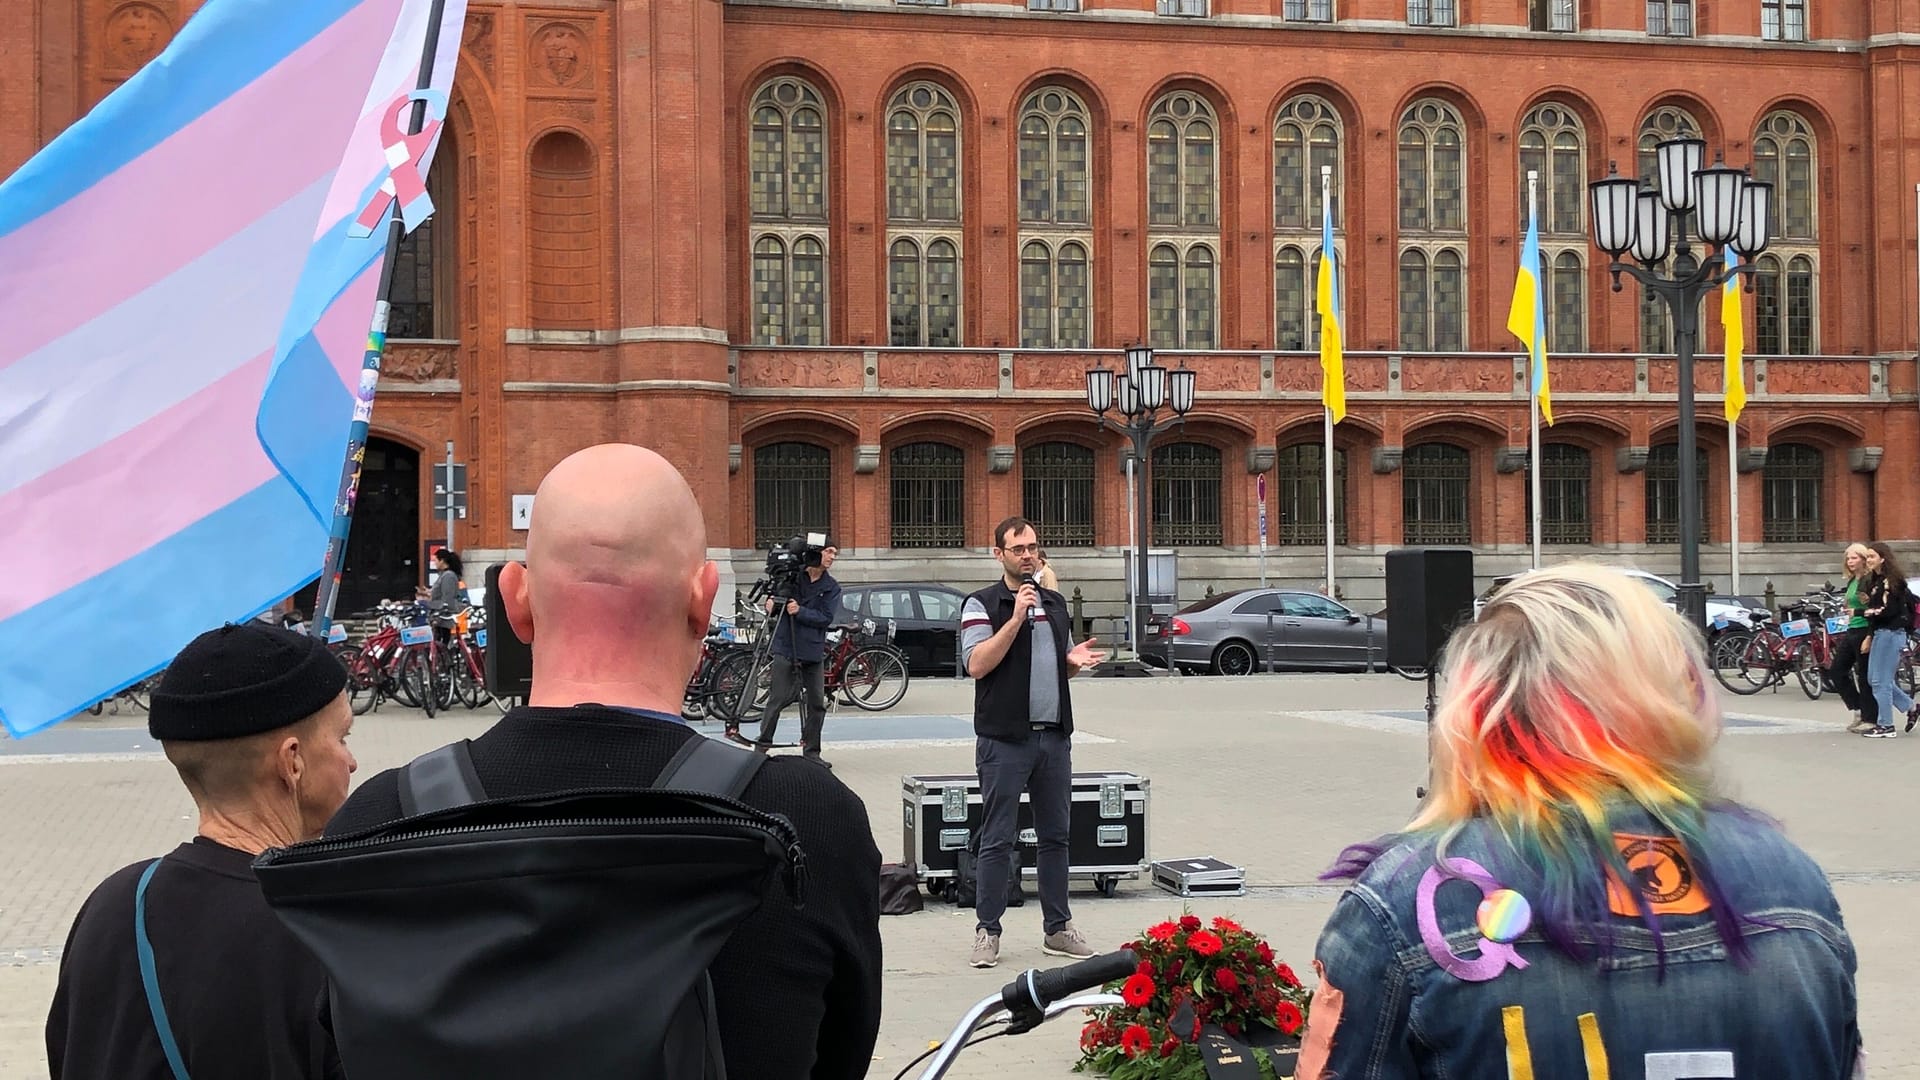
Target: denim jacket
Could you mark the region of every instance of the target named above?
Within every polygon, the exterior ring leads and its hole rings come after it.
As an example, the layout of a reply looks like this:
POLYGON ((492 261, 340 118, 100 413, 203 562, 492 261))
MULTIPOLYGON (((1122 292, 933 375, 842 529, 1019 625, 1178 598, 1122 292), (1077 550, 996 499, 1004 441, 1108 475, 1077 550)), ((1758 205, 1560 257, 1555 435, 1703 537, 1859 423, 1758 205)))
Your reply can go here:
POLYGON ((1663 858, 1665 833, 1637 808, 1615 815, 1615 831, 1656 838, 1627 859, 1649 897, 1679 898, 1659 918, 1665 947, 1664 974, 1654 935, 1638 917, 1611 916, 1612 949, 1603 959, 1575 960, 1548 944, 1537 919, 1508 946, 1482 938, 1515 932, 1477 918, 1484 893, 1503 886, 1525 896, 1535 879, 1489 822, 1472 822, 1448 847, 1448 867, 1475 876, 1456 859, 1476 863, 1492 881, 1433 876, 1436 888, 1421 889, 1435 863, 1435 838, 1409 838, 1385 851, 1342 896, 1318 943, 1315 967, 1321 976, 1299 1080, 1379 1080, 1439 1076, 1453 1080, 1596 1080, 1601 1077, 1841 1080, 1854 1076, 1860 1054, 1853 948, 1830 885, 1818 866, 1774 827, 1731 810, 1709 811, 1704 844, 1719 889, 1748 920, 1743 929, 1753 957, 1744 969, 1729 957, 1709 911, 1674 915, 1705 900, 1696 884, 1687 904, 1684 849, 1677 869, 1663 858), (1315 1043, 1331 1034, 1323 1068, 1314 1071, 1315 1043), (1428 933, 1421 932, 1422 907, 1430 913, 1428 933))

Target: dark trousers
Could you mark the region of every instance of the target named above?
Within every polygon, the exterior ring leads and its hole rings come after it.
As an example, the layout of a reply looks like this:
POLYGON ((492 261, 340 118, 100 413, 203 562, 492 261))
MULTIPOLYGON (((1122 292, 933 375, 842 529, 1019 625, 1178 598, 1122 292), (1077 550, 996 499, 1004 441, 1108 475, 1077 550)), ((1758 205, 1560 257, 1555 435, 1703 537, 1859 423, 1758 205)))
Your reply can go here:
POLYGON ((1851 711, 1860 711, 1863 719, 1871 721, 1878 712, 1871 692, 1867 688, 1865 664, 1861 651, 1861 645, 1868 635, 1867 630, 1849 630, 1833 640, 1830 664, 1826 673, 1846 708, 1851 711))
POLYGON ((802 704, 801 745, 805 754, 815 756, 821 754, 821 742, 826 709, 823 662, 819 661, 805 662, 773 654, 769 659, 771 666, 771 686, 757 741, 764 744, 772 743, 780 714, 788 702, 796 696, 796 666, 799 681, 806 691, 802 704))
POLYGON ((1037 841, 1037 877, 1046 934, 1056 933, 1068 925, 1069 823, 1072 782, 1070 737, 1055 728, 1034 731, 1025 743, 979 737, 976 741, 976 765, 982 789, 983 807, 976 886, 977 927, 1000 935, 1018 829, 1018 812, 1022 791, 1029 795, 1037 841))

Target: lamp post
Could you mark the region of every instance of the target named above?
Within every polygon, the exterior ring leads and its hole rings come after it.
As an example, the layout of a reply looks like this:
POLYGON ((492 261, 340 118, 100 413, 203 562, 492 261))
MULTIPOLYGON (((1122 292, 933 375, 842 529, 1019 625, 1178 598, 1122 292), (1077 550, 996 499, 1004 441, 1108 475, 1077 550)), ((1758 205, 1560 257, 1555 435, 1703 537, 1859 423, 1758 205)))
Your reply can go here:
POLYGON ((1712 167, 1703 167, 1705 142, 1682 137, 1657 144, 1657 182, 1643 185, 1620 175, 1610 161, 1608 177, 1590 184, 1595 245, 1611 257, 1612 290, 1620 291, 1623 271, 1638 280, 1646 291, 1666 302, 1673 322, 1678 372, 1678 489, 1682 568, 1677 600, 1678 611, 1690 623, 1705 631, 1705 591, 1700 575, 1698 523, 1701 517, 1701 495, 1695 467, 1696 451, 1694 369, 1701 302, 1735 276, 1753 269, 1753 260, 1770 244, 1772 185, 1724 164, 1717 153, 1712 167), (1699 238, 1709 250, 1693 269, 1684 272, 1679 265, 1693 254, 1687 225, 1695 217, 1699 238), (1724 246, 1740 254, 1740 266, 1727 270, 1721 250, 1724 246), (1675 264, 1670 273, 1664 267, 1671 252, 1675 264), (1629 252, 1639 265, 1621 261, 1629 252))
POLYGON ((1127 436, 1132 443, 1138 512, 1136 520, 1134 583, 1134 608, 1131 627, 1136 657, 1144 644, 1149 615, 1147 554, 1151 508, 1147 478, 1148 451, 1155 437, 1179 424, 1194 404, 1197 373, 1183 366, 1171 371, 1154 363, 1153 349, 1135 344, 1124 349, 1126 370, 1118 374, 1102 366, 1087 370, 1087 402, 1100 426, 1127 436), (1116 410, 1122 418, 1117 421, 1107 414, 1116 410), (1162 410, 1170 410, 1171 415, 1161 419, 1162 410))

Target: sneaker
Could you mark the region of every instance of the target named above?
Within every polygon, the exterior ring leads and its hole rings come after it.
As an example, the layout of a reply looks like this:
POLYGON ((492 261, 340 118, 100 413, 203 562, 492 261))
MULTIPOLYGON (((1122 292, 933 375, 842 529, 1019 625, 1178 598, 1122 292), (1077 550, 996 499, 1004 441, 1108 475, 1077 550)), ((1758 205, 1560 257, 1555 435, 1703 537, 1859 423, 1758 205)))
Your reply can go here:
POLYGON ((1048 954, 1076 959, 1085 959, 1095 956, 1096 952, 1081 932, 1070 923, 1057 932, 1043 936, 1042 951, 1048 954))
POLYGON ((1917 723, 1920 723, 1920 703, 1916 703, 1916 705, 1908 711, 1904 730, 1909 733, 1913 732, 1917 723))
POLYGON ((1895 738, 1898 733, 1895 728, 1888 726, 1879 726, 1867 733, 1865 737, 1876 738, 1895 738))
POLYGON ((969 960, 970 965, 975 968, 990 968, 997 965, 1000 951, 1000 936, 983 929, 978 929, 969 960))
POLYGON ((1873 721, 1863 719, 1857 710, 1852 715, 1852 721, 1846 730, 1851 733, 1864 735, 1873 730, 1876 725, 1873 721))

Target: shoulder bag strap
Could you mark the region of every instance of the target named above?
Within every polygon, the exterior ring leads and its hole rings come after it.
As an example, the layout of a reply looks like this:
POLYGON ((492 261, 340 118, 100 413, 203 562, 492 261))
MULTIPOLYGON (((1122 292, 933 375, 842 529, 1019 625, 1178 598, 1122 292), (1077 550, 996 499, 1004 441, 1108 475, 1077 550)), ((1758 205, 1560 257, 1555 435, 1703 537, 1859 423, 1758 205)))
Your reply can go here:
POLYGON ((719 795, 732 799, 738 799, 765 761, 767 756, 747 749, 695 734, 680 749, 663 769, 652 785, 656 789, 669 789, 719 795))
POLYGON ((403 769, 399 778, 399 796, 404 817, 482 802, 487 798, 472 761, 469 741, 464 739, 428 752, 416 758, 403 769))
POLYGON ((175 1080, 190 1080, 171 1026, 160 994, 154 952, 146 929, 145 906, 146 891, 161 861, 156 859, 147 866, 139 881, 135 894, 134 927, 138 965, 145 995, 161 1048, 175 1080))

